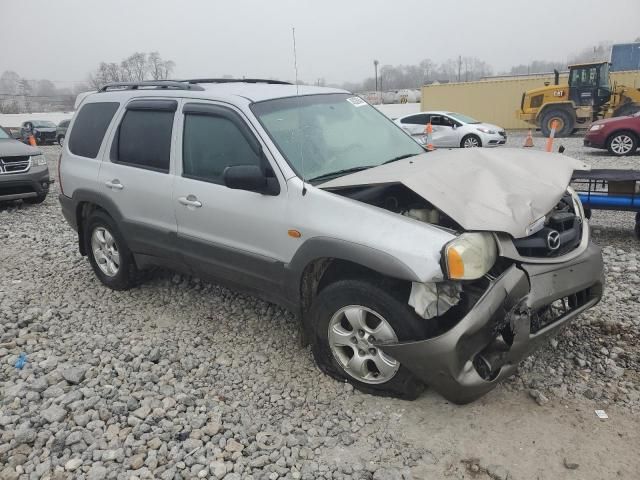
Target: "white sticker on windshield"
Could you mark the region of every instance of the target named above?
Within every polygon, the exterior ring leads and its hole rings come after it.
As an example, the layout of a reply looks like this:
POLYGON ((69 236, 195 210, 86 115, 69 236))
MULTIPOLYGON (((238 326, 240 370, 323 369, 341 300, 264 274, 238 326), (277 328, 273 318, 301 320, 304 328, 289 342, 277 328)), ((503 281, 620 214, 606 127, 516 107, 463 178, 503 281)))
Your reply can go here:
POLYGON ((361 107, 367 104, 366 103, 363 99, 362 99, 359 97, 350 97, 346 100, 356 107, 361 107))

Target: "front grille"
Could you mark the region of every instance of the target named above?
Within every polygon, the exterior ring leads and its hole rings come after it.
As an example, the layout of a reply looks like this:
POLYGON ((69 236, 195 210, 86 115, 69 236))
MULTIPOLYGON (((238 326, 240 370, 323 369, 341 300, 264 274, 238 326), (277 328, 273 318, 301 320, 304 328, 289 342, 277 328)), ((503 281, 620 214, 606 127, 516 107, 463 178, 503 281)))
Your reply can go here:
POLYGON ((557 300, 550 304, 535 311, 531 312, 530 322, 530 332, 535 333, 544 328, 560 320, 567 315, 586 304, 593 296, 590 288, 586 289, 557 300))
POLYGON ((543 228, 539 231, 528 237, 513 240, 514 244, 519 254, 525 257, 557 257, 566 254, 578 247, 581 241, 583 229, 583 220, 575 212, 571 195, 567 193, 554 209, 547 215, 543 228))
POLYGON ((51 141, 55 140, 56 134, 55 132, 37 132, 36 137, 42 141, 51 141))
POLYGON ((31 160, 29 156, 16 156, 12 157, 0 157, 0 174, 22 173, 28 171, 31 165, 31 160))

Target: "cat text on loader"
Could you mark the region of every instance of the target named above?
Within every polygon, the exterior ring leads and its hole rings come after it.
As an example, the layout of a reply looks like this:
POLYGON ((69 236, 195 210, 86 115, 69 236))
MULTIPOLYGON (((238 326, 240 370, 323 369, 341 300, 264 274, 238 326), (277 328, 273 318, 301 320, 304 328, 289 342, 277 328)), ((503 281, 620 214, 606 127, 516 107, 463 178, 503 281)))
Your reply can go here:
POLYGON ((587 125, 593 121, 604 118, 630 115, 640 110, 640 71, 633 85, 610 84, 609 62, 596 62, 569 66, 568 84, 560 84, 558 71, 555 71, 555 83, 550 86, 548 81, 543 87, 527 91, 522 95, 521 108, 516 112, 520 119, 540 128, 545 137, 549 136, 553 122, 557 121, 556 137, 565 137, 570 135, 581 125, 587 125))

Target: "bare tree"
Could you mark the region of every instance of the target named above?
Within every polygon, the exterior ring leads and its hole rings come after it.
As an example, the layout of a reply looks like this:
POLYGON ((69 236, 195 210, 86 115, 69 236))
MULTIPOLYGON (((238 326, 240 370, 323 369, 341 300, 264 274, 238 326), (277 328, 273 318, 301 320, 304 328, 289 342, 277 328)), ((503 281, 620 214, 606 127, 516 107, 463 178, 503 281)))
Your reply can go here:
POLYGON ((101 62, 96 70, 88 78, 88 83, 91 88, 97 89, 106 83, 115 82, 142 81, 151 79, 156 80, 167 79, 171 74, 175 66, 174 62, 170 60, 163 60, 157 51, 148 54, 139 52, 134 53, 119 63, 112 63, 101 62))
POLYGON ((580 63, 586 63, 594 61, 608 61, 611 55, 612 43, 610 42, 601 42, 597 45, 585 49, 580 52, 569 57, 569 64, 580 63))

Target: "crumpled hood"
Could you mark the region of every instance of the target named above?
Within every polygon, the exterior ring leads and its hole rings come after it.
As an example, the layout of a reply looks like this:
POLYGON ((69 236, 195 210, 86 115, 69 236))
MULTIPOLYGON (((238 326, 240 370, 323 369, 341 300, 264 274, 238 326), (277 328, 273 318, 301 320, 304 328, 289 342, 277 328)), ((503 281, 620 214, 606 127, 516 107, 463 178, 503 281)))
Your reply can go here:
POLYGON ((528 227, 550 211, 559 201, 565 192, 574 170, 590 170, 589 166, 582 162, 563 155, 523 149, 502 148, 498 149, 471 149, 439 150, 347 175, 324 183, 318 186, 324 189, 380 184, 402 183, 446 214, 467 230, 505 232, 517 239, 529 235, 528 227))
POLYGON ((36 155, 42 152, 36 148, 13 139, 2 139, 0 142, 0 157, 11 156, 29 156, 36 155))

